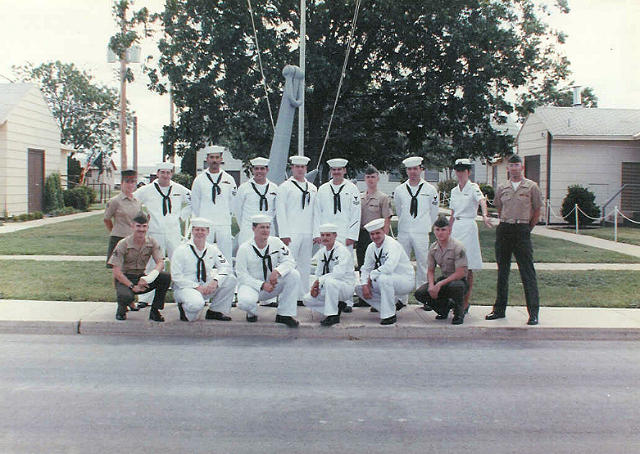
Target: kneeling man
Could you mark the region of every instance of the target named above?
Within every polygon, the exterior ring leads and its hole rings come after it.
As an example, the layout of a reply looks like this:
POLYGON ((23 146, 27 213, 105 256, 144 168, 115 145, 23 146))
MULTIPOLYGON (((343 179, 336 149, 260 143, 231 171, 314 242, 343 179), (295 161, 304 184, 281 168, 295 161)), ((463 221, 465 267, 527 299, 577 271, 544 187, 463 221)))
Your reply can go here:
POLYGON ((171 258, 171 267, 174 292, 174 297, 178 305, 181 321, 195 321, 209 299, 209 307, 204 318, 225 321, 231 321, 230 317, 226 315, 230 310, 237 282, 230 264, 216 245, 207 242, 211 227, 211 222, 204 218, 191 218, 191 240, 187 243, 181 245, 176 249, 171 258))
POLYGON ((461 242, 451 237, 451 228, 446 217, 441 216, 435 221, 433 230, 437 240, 429 247, 427 265, 427 283, 416 290, 415 297, 421 303, 429 305, 437 314, 436 319, 446 319, 452 307, 454 312, 454 317, 452 321, 454 325, 462 324, 464 319, 464 297, 468 288, 466 279, 467 273, 467 259, 465 249, 461 242), (436 265, 440 266, 442 274, 439 278, 435 280, 435 271, 436 265))
POLYGON ((323 224, 319 228, 321 242, 323 246, 316 255, 317 264, 316 269, 316 279, 312 285, 310 292, 304 296, 304 304, 314 310, 322 313, 327 317, 319 323, 324 326, 330 326, 340 322, 340 314, 346 305, 345 301, 353 295, 354 289, 354 264, 353 253, 340 242, 336 241, 338 228, 335 224, 323 224))
POLYGON ((159 322, 165 321, 159 310, 163 309, 165 296, 171 281, 169 273, 163 272, 164 266, 164 255, 158 242, 146 234, 149 228, 149 218, 145 213, 139 212, 132 220, 133 233, 118 242, 108 262, 112 267, 116 290, 118 307, 116 314, 116 320, 126 320, 127 307, 133 302, 136 294, 141 294, 156 290, 148 319, 159 322), (150 258, 155 259, 156 267, 145 276, 145 268, 150 258))
POLYGON ((300 275, 296 269, 296 263, 287 247, 279 238, 270 236, 271 217, 267 215, 255 215, 251 218, 253 234, 253 239, 241 244, 236 254, 236 270, 238 278, 238 308, 247 312, 246 316, 247 322, 257 322, 257 316, 258 302, 272 299, 278 296, 276 323, 282 323, 293 328, 297 327, 299 323, 293 318, 296 314, 297 308, 297 301, 300 285, 300 275))
MULTIPOLYGON (((382 217, 366 224, 365 228, 369 233, 372 243, 366 248, 364 263, 360 269, 361 277, 361 285, 356 287, 356 293, 370 305, 379 311, 382 325, 390 325, 396 323, 396 301, 410 293, 414 287, 415 272, 405 251, 399 242, 384 233, 384 227, 385 221, 382 217)), ((400 302, 398 309, 402 307, 400 302)))

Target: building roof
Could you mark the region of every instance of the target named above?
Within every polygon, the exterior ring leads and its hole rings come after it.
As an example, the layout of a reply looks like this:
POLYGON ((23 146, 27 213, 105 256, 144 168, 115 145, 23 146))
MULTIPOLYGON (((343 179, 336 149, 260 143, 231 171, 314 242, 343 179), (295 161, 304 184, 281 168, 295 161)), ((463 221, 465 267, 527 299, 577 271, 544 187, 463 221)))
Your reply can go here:
POLYGON ((547 129, 555 138, 564 137, 600 138, 604 139, 614 137, 632 139, 640 132, 640 109, 614 109, 571 107, 539 107, 534 113, 543 123, 547 129))
POLYGON ((28 83, 2 83, 0 86, 0 125, 3 125, 7 120, 12 109, 19 104, 21 100, 28 91, 36 87, 36 85, 28 83))

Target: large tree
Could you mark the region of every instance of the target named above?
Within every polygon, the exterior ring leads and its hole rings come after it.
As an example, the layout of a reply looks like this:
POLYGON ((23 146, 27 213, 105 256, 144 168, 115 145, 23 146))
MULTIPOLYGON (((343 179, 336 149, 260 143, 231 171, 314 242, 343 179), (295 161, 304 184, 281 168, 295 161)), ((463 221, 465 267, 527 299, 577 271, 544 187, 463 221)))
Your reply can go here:
MULTIPOLYGON (((568 61, 555 50, 564 37, 550 29, 542 19, 546 13, 531 0, 365 0, 361 3, 353 45, 323 162, 338 155, 348 158, 355 169, 363 166, 366 160, 382 169, 395 169, 400 158, 409 154, 425 155, 428 164, 440 165, 460 156, 491 156, 509 151, 512 140, 497 129, 516 108, 515 94, 536 81, 555 87, 568 76, 568 61)), ((170 81, 179 117, 176 127, 165 127, 164 144, 175 144, 187 163, 195 150, 208 143, 228 144, 235 156, 242 159, 269 152, 272 130, 257 58, 249 10, 245 1, 199 0, 167 0, 160 18, 165 34, 159 43, 160 61, 150 72, 151 88, 161 93, 167 92, 166 80, 170 81)), ((311 0, 307 2, 306 153, 316 164, 327 128, 346 49, 346 45, 357 0, 311 0)), ((278 107, 282 88, 281 68, 297 61, 298 0, 266 0, 253 2, 253 13, 271 105, 278 107)), ((569 12, 565 0, 555 1, 560 12, 569 12)))
POLYGON ((119 97, 117 91, 95 82, 90 74, 77 68, 74 64, 55 61, 35 66, 31 63, 13 68, 15 73, 24 81, 37 83, 61 129, 61 141, 79 151, 112 150, 119 140, 118 131, 118 109, 119 97))

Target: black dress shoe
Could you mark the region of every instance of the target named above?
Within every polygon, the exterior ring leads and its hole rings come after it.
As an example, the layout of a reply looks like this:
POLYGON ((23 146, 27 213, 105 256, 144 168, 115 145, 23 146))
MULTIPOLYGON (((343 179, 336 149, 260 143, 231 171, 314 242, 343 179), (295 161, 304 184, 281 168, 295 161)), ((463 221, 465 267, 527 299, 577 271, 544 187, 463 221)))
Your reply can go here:
POLYGON ((187 321, 188 323, 188 318, 187 318, 181 303, 178 303, 178 308, 180 316, 179 319, 182 321, 187 321))
POLYGON ((292 317, 290 316, 286 316, 276 315, 276 317, 275 322, 284 324, 291 328, 297 328, 299 324, 299 322, 292 317))
POLYGON ((499 312, 493 311, 484 317, 487 320, 494 320, 498 319, 505 318, 505 313, 503 312, 499 312))
POLYGON ((150 305, 146 302, 138 302, 137 307, 138 309, 142 309, 147 307, 150 305))
POLYGON ((299 307, 303 307, 304 306, 304 302, 302 300, 298 300, 297 302, 297 306, 299 307))
POLYGON ((427 304, 424 304, 423 306, 423 310, 426 311, 430 311, 434 310, 427 304))
POLYGON ((246 321, 252 323, 257 322, 259 316, 251 314, 247 312, 246 317, 246 321))
POLYGON ((366 307, 370 305, 362 299, 360 298, 358 298, 358 300, 354 302, 353 307, 366 307))
POLYGON ((339 301, 338 304, 338 314, 336 315, 340 316, 343 311, 344 311, 347 306, 346 302, 342 301, 339 301))
POLYGON ((459 316, 454 316, 451 323, 453 325, 459 325, 463 324, 464 318, 459 316))
POLYGON ((376 308, 372 306, 370 309, 370 312, 375 313, 379 312, 376 308))
POLYGON ((381 320, 380 323, 382 325, 391 325, 396 323, 397 319, 396 315, 389 317, 381 320))
POLYGON ((164 322, 164 319, 158 309, 156 309, 152 308, 150 312, 149 319, 150 320, 158 322, 164 322))
POLYGON ((126 313, 117 313, 115 317, 117 321, 118 320, 122 321, 126 320, 126 313))
POLYGON ((345 302, 345 305, 342 311, 342 312, 347 313, 351 313, 353 311, 352 307, 348 306, 345 302))
POLYGON ((448 313, 444 314, 437 314, 435 318, 437 320, 443 320, 448 318, 448 313))
POLYGON ((215 311, 207 310, 205 317, 205 319, 210 320, 231 321, 231 317, 227 316, 226 316, 220 312, 215 311))
POLYGON ((538 317, 535 315, 531 315, 528 320, 527 325, 537 325, 538 323, 538 317))
POLYGON ((406 306, 403 302, 399 301, 397 301, 395 306, 396 308, 396 312, 400 311, 401 310, 406 306))
POLYGON ((270 303, 265 304, 261 305, 264 307, 268 307, 277 308, 278 307, 278 303, 276 302, 272 302, 270 303))
POLYGON ((127 306, 127 310, 135 312, 140 310, 141 309, 134 304, 127 306))
POLYGON ((322 326, 331 326, 335 324, 340 323, 340 316, 338 315, 331 315, 329 316, 328 316, 320 322, 321 327, 322 326))

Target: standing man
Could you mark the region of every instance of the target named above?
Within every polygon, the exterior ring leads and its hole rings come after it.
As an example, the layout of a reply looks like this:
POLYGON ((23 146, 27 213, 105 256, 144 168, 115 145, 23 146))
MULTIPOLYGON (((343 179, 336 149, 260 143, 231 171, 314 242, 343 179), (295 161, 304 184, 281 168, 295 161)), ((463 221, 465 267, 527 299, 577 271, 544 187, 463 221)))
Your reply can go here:
POLYGON ((233 249, 233 241, 231 231, 232 219, 231 215, 237 190, 234 178, 222 169, 223 155, 219 148, 212 148, 207 152, 206 159, 208 168, 194 179, 191 190, 192 210, 194 217, 202 217, 211 221, 213 225, 207 239, 208 243, 215 243, 226 258, 231 261, 233 249))
POLYGON ((290 156, 292 177, 282 183, 278 188, 276 200, 276 216, 280 238, 289 248, 297 265, 297 269, 301 277, 300 293, 297 298, 299 304, 309 289, 309 280, 313 242, 313 207, 316 198, 317 188, 305 178, 309 158, 304 156, 290 156))
POLYGON ((465 309, 464 297, 468 289, 467 278, 467 269, 468 265, 466 253, 463 244, 451 236, 451 228, 449 222, 445 216, 440 216, 436 221, 433 228, 436 240, 429 249, 428 260, 427 282, 415 291, 415 297, 421 303, 429 305, 437 313, 436 319, 441 320, 447 318, 451 308, 449 300, 453 300, 454 317, 452 321, 453 325, 463 324, 465 309), (438 279, 434 278, 436 265, 440 267, 442 274, 438 279))
POLYGON ((498 269, 497 290, 497 297, 492 311, 485 318, 489 320, 504 318, 508 299, 508 280, 511 263, 511 255, 515 255, 524 289, 525 296, 529 317, 527 325, 538 325, 539 301, 536 272, 533 261, 533 252, 530 233, 539 220, 542 203, 540 190, 537 184, 523 176, 523 169, 521 157, 514 154, 508 160, 507 166, 509 177, 507 183, 499 185, 495 195, 494 201, 500 220, 496 233, 495 251, 498 269))
POLYGON ((383 228, 385 235, 389 235, 391 215, 390 197, 386 194, 378 190, 379 172, 375 167, 370 165, 366 168, 364 178, 366 186, 366 190, 360 193, 361 207, 360 230, 356 250, 358 269, 363 265, 366 249, 371 242, 370 235, 363 226, 375 219, 383 218, 385 221, 383 228))
POLYGON ((208 300, 210 305, 204 318, 211 320, 231 321, 230 317, 225 315, 230 311, 236 285, 236 279, 231 265, 215 244, 206 241, 210 231, 211 223, 206 218, 192 218, 191 223, 191 239, 188 243, 180 245, 172 256, 171 266, 174 294, 180 313, 180 320, 185 321, 195 321, 208 300))
POLYGON ((402 161, 406 168, 408 180, 395 188, 393 195, 398 222, 398 241, 403 247, 408 257, 413 251, 417 267, 415 288, 419 287, 425 283, 427 278, 427 261, 429 242, 429 232, 439 213, 439 196, 436 188, 424 180, 421 175, 424 169, 422 165, 423 157, 409 157, 402 161))
POLYGON ((121 173, 121 193, 111 198, 107 203, 104 215, 104 223, 110 234, 107 255, 107 268, 111 268, 108 262, 111 255, 117 243, 125 237, 133 233, 132 226, 132 219, 141 211, 142 205, 133 194, 136 188, 137 178, 137 172, 134 170, 123 170, 121 173))
POLYGON ((382 325, 390 325, 396 323, 396 311, 403 307, 402 303, 395 304, 399 298, 403 298, 411 292, 414 287, 415 273, 408 256, 399 242, 389 236, 385 235, 384 228, 385 221, 381 218, 370 222, 364 226, 370 234, 372 242, 367 248, 364 263, 360 270, 360 285, 356 286, 356 293, 370 305, 379 311, 382 325))
POLYGON ((140 212, 132 219, 132 226, 133 233, 120 241, 116 246, 109 260, 109 264, 112 264, 118 304, 116 315, 116 320, 126 320, 126 309, 133 301, 136 294, 141 294, 156 290, 149 318, 154 321, 163 322, 164 320, 159 310, 163 308, 166 293, 170 284, 171 278, 169 274, 163 271, 164 267, 164 256, 157 241, 147 235, 149 227, 147 214, 140 212), (145 275, 145 267, 151 257, 157 262, 155 268, 145 275))
MULTIPOLYGON (((172 162, 162 162, 157 165, 157 180, 136 190, 133 195, 143 204, 150 216, 148 235, 158 242, 165 257, 171 257, 175 249, 181 244, 183 237, 181 228, 180 219, 187 220, 191 213, 191 204, 190 191, 178 183, 172 181, 174 166, 172 162)), ((146 307, 153 298, 153 291, 139 297, 140 307, 146 307)), ((155 267, 155 262, 152 258, 146 268, 148 272, 155 267)))
MULTIPOLYGON (((235 202, 235 214, 240 230, 238 236, 238 246, 252 239, 253 235, 252 228, 252 216, 259 214, 263 214, 269 216, 273 221, 276 210, 276 205, 277 185, 267 179, 269 159, 262 157, 258 157, 250 160, 251 166, 252 178, 246 182, 240 185, 235 202)), ((276 233, 272 225, 273 232, 276 233)))
POLYGON ((292 328, 298 327, 299 323, 294 318, 297 311, 296 299, 299 293, 300 275, 295 268, 296 264, 287 246, 278 237, 270 236, 271 218, 266 215, 254 215, 251 220, 254 235, 252 239, 240 245, 236 257, 236 270, 238 278, 238 307, 246 312, 246 321, 251 322, 257 322, 258 301, 265 301, 279 296, 275 323, 282 323, 292 328))
MULTIPOLYGON (((347 159, 336 158, 326 161, 331 169, 332 179, 319 187, 314 210, 314 243, 320 243, 319 224, 324 223, 331 223, 336 225, 338 229, 337 240, 345 245, 351 252, 358 238, 360 226, 360 193, 356 186, 349 181, 345 180, 347 159)), ((352 312, 353 298, 351 297, 346 301, 347 305, 343 312, 352 312)))
POLYGON ((322 247, 315 256, 317 261, 316 272, 316 278, 309 292, 304 296, 304 304, 314 310, 322 313, 327 317, 319 323, 323 326, 330 326, 340 322, 340 314, 346 305, 345 301, 353 295, 355 283, 353 253, 346 248, 343 244, 337 241, 337 227, 333 224, 324 224, 319 227, 321 238, 322 247))

